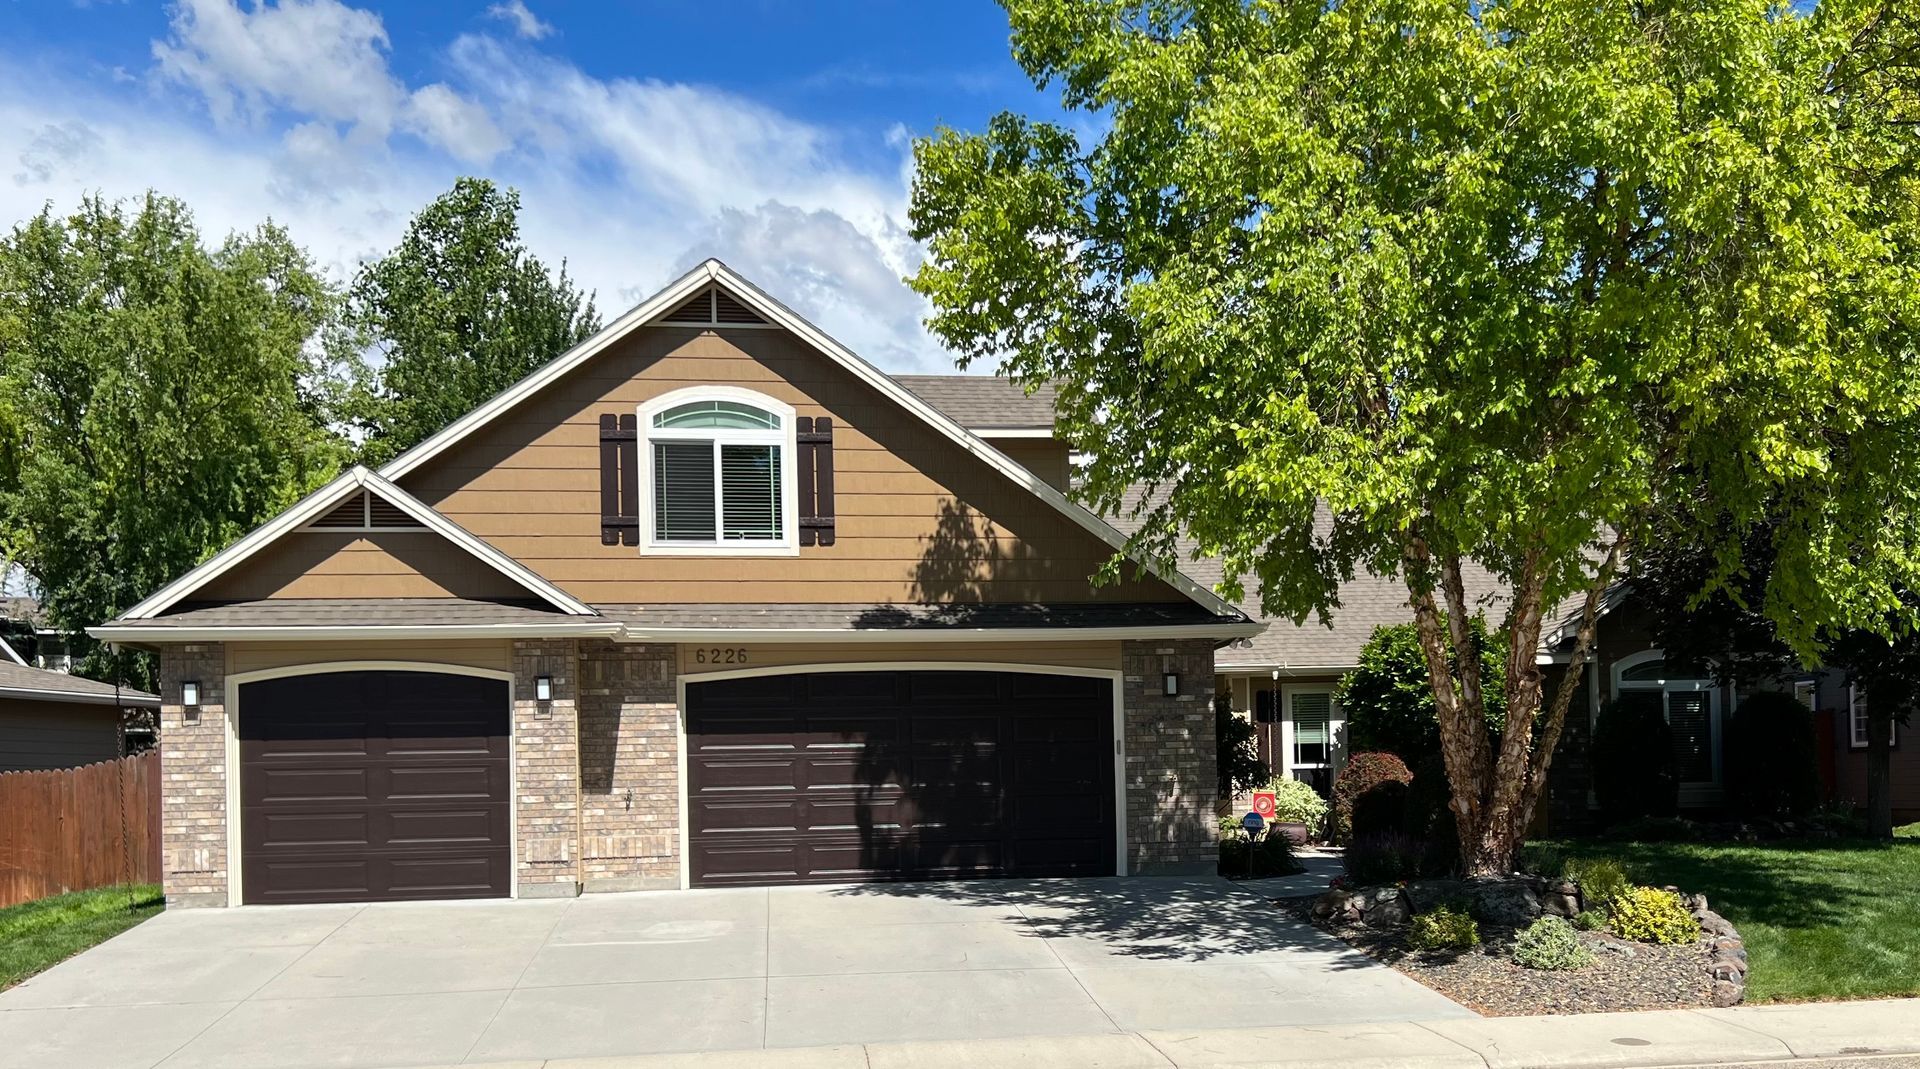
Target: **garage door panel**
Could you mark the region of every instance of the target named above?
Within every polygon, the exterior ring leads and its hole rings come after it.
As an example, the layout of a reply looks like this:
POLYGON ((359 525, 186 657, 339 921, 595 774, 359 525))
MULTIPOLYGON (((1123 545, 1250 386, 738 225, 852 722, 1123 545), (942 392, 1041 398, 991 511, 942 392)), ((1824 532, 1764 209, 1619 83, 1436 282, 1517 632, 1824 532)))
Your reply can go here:
POLYGON ((507 687, 505 681, 432 673, 369 671, 315 674, 240 684, 239 699, 242 772, 242 893, 246 902, 276 903, 505 896, 510 885, 510 775, 507 687))
POLYGON ((919 671, 799 674, 778 685, 759 677, 688 685, 690 868, 696 886, 971 876, 1111 874, 1115 867, 1111 684, 1104 679, 967 671, 919 671), (788 752, 749 760, 735 747, 743 723, 753 726, 751 738, 768 747, 784 744, 788 752))

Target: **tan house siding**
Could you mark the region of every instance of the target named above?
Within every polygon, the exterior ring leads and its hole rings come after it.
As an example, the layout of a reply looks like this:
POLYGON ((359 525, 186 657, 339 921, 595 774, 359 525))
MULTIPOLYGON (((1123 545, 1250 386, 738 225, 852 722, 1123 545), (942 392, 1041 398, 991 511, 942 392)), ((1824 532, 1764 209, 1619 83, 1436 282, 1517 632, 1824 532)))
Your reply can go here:
POLYGON ((263 599, 456 597, 481 599, 526 598, 527 590, 434 532, 294 532, 262 551, 240 567, 216 578, 194 594, 195 601, 237 601, 263 599))
POLYGON ((332 662, 397 661, 464 666, 506 672, 513 671, 513 643, 505 639, 453 640, 444 639, 434 642, 413 642, 398 644, 389 641, 232 643, 227 645, 226 668, 228 675, 276 668, 332 662))
POLYGON ((0 773, 70 768, 117 758, 121 752, 120 710, 114 706, 68 702, 0 699, 0 773))
POLYGON ((1046 642, 1037 640, 1023 643, 982 642, 761 644, 684 644, 679 647, 680 674, 689 675, 745 668, 816 666, 822 670, 832 670, 836 664, 867 662, 951 662, 1074 667, 1115 671, 1120 669, 1120 642, 1046 642))
POLYGON ((402 486, 474 534, 588 603, 1173 601, 1183 596, 1152 576, 1097 588, 1087 580, 1112 553, 1104 542, 785 331, 645 327, 401 480, 402 486), (598 416, 633 412, 643 401, 682 387, 718 384, 754 389, 811 415, 835 419, 836 544, 785 557, 649 557, 632 547, 600 544, 598 416))
POLYGON ((1068 489, 1071 470, 1070 452, 1066 443, 1050 438, 1027 439, 1013 438, 991 438, 990 443, 1055 488, 1064 491, 1068 489))

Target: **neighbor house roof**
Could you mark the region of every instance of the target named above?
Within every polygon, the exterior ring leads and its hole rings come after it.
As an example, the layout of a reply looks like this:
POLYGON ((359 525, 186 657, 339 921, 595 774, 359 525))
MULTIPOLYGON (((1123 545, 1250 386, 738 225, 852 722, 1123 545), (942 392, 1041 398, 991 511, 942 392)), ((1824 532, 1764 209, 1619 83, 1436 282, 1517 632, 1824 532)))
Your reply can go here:
MULTIPOLYGON (((1298 625, 1284 619, 1267 619, 1261 611, 1257 578, 1245 577, 1246 592, 1238 607, 1251 618, 1268 620, 1265 631, 1240 639, 1216 653, 1216 666, 1221 669, 1279 670, 1285 674, 1356 667, 1361 651, 1376 628, 1409 623, 1413 618, 1404 581, 1362 573, 1338 586, 1337 605, 1330 610, 1331 626, 1322 625, 1314 615, 1298 625)), ((1479 565, 1467 561, 1462 572, 1469 603, 1495 616, 1505 610, 1499 601, 1504 589, 1498 580, 1479 565)), ((1199 556, 1196 542, 1184 536, 1177 541, 1181 570, 1198 582, 1214 587, 1222 581, 1225 569, 1217 558, 1199 556)), ((1143 497, 1138 490, 1128 493, 1116 523, 1131 533, 1139 527, 1139 518, 1130 514, 1143 497)), ((1316 519, 1316 533, 1323 537, 1331 533, 1331 517, 1323 511, 1316 519)))
POLYGON ((159 700, 157 696, 131 688, 117 688, 113 685, 62 672, 50 671, 7 662, 0 662, 0 698, 28 699, 89 704, 117 704, 131 706, 158 706, 159 700))
POLYGON ((1051 434, 1054 423, 1057 391, 1052 383, 1041 384, 1031 394, 1010 379, 995 375, 895 375, 894 379, 927 403, 970 430, 990 436, 997 430, 1044 430, 1051 434))

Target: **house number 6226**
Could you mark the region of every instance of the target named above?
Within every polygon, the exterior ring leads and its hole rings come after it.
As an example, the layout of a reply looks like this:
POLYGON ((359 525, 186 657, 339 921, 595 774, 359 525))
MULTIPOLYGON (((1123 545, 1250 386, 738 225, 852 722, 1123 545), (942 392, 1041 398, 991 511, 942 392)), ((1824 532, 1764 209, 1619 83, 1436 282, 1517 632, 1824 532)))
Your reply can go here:
POLYGON ((695 660, 697 664, 746 664, 748 660, 748 651, 744 648, 695 648, 695 660))

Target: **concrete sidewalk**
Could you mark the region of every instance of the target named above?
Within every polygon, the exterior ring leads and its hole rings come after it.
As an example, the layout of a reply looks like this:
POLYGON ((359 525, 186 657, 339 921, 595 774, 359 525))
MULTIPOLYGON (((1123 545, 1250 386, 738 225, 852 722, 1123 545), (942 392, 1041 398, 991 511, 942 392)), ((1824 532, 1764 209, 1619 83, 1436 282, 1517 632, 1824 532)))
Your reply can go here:
POLYGON ((970 1041, 892 1043, 594 1059, 567 1059, 473 1065, 469 1069, 905 1069, 1156 1069, 1284 1067, 1288 1069, 1615 1069, 1764 1062, 1791 1065, 1794 1060, 1920 1054, 1920 999, 1581 1015, 1209 1030, 1151 1031, 970 1041))

